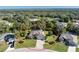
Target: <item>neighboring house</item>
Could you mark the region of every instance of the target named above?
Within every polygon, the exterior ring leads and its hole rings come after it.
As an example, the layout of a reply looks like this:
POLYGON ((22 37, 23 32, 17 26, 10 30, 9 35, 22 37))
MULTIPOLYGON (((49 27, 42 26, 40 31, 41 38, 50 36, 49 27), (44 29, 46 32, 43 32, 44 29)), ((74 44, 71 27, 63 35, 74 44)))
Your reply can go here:
POLYGON ((45 40, 45 36, 44 31, 40 30, 32 30, 29 35, 28 37, 30 38, 34 38, 35 37, 40 40, 45 40))
POLYGON ((55 19, 47 17, 46 20, 49 21, 53 21, 55 19))
POLYGON ((59 25, 63 27, 67 27, 67 23, 63 22, 57 22, 57 25, 59 25))
POLYGON ((54 20, 59 21, 60 21, 60 18, 53 18, 54 20))
POLYGON ((79 23, 79 20, 76 20, 76 19, 72 22, 79 23))
POLYGON ((41 20, 37 17, 33 17, 35 16, 29 18, 31 19, 28 20, 32 21, 36 21, 41 20))
POLYGON ((79 20, 74 20, 73 25, 75 25, 75 27, 79 27, 79 20))
POLYGON ((13 26, 13 23, 7 22, 9 21, 0 20, 0 23, 4 23, 4 24, 9 26, 13 26))
POLYGON ((76 46, 78 44, 75 43, 73 38, 70 33, 64 33, 60 35, 59 40, 60 41, 65 43, 66 45, 71 46, 76 46))

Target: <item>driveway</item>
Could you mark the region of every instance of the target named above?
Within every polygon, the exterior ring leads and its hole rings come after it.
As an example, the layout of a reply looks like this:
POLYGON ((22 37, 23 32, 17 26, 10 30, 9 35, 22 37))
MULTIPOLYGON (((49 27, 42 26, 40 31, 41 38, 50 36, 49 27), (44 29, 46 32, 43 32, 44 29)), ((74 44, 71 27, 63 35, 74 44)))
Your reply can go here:
POLYGON ((43 41, 45 40, 37 40, 36 45, 35 49, 36 48, 43 49, 43 46, 45 42, 43 41))

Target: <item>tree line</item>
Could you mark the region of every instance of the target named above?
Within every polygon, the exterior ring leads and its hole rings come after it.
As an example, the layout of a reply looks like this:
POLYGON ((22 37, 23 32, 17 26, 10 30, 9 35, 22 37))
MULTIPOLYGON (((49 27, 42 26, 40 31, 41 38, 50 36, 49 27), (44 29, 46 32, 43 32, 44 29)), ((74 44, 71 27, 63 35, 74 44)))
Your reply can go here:
POLYGON ((74 25, 73 24, 74 21, 79 19, 79 11, 50 11, 52 12, 47 11, 43 12, 45 11, 41 12, 26 12, 20 11, 22 12, 11 12, 12 16, 8 17, 10 16, 5 17, 4 15, 2 18, 2 20, 9 21, 7 22, 13 23, 13 27, 12 25, 11 27, 2 23, 0 23, 0 33, 10 32, 14 33, 18 33, 22 36, 25 36, 26 32, 30 31, 34 29, 41 29, 45 31, 47 31, 51 34, 59 35, 60 34, 64 32, 75 32, 79 33, 79 27, 74 25), (63 28, 65 27, 59 27, 61 26, 56 23, 59 22, 63 22, 67 23, 67 27, 63 28), (30 19, 29 21, 30 17, 36 17, 38 19, 39 17, 40 20, 33 22, 35 21, 30 21, 30 19))

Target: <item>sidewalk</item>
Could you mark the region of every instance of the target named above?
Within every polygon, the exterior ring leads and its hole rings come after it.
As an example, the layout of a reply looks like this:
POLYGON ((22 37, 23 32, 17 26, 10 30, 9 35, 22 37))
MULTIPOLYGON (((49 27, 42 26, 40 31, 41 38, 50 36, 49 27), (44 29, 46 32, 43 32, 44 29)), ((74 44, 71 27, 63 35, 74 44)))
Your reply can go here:
POLYGON ((11 51, 16 49, 14 48, 9 48, 9 47, 4 51, 6 52, 11 51))

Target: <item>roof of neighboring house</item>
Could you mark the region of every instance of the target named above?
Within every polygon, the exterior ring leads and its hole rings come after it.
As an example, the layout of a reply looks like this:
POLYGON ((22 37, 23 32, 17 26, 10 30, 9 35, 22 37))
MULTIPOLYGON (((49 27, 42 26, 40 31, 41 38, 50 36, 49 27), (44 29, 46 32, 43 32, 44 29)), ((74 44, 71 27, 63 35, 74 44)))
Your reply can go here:
POLYGON ((30 17, 29 21, 30 20, 31 21, 37 21, 41 19, 37 18, 39 17, 34 16, 30 17))
POLYGON ((43 30, 34 30, 30 33, 33 34, 38 34, 45 35, 43 30))
POLYGON ((12 26, 14 24, 7 21, 1 20, 0 21, 0 22, 5 23, 7 25, 12 26))
POLYGON ((33 18, 35 19, 28 19, 31 21, 37 21, 41 19, 33 18))
POLYGON ((66 27, 67 25, 67 23, 63 22, 57 22, 57 25, 66 27))
POLYGON ((67 33, 63 33, 65 34, 60 35, 66 39, 70 39, 68 40, 72 39, 73 40, 72 36, 70 35, 72 34, 67 33))

